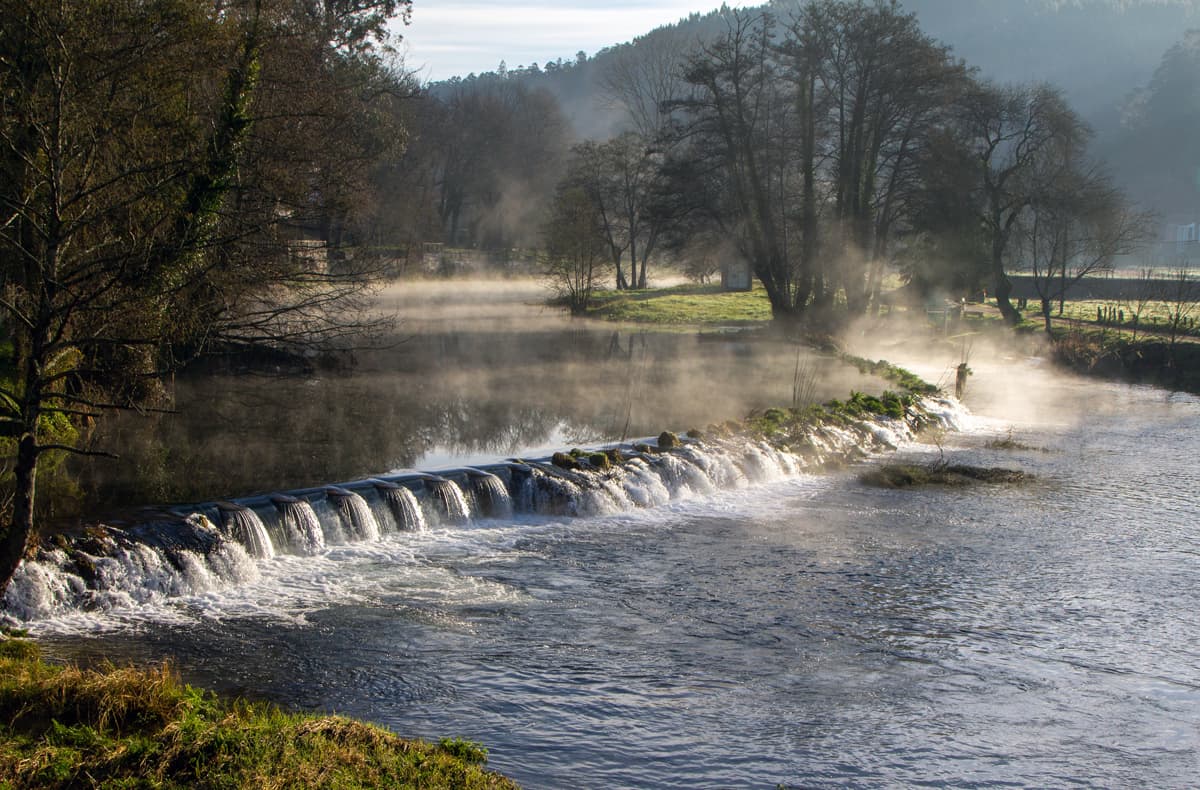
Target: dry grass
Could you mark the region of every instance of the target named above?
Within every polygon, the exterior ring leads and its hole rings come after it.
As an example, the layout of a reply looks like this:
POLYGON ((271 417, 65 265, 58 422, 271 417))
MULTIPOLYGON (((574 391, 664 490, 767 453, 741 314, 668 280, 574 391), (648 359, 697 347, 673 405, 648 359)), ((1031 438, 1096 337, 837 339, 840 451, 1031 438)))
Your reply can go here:
POLYGON ((410 788, 513 788, 516 784, 485 769, 486 751, 471 743, 447 740, 437 745, 405 739, 381 728, 341 717, 289 714, 267 704, 225 700, 182 684, 166 666, 150 670, 112 668, 102 672, 43 664, 31 642, 3 638, 0 651, 0 786, 16 788, 110 787, 115 788, 410 788))

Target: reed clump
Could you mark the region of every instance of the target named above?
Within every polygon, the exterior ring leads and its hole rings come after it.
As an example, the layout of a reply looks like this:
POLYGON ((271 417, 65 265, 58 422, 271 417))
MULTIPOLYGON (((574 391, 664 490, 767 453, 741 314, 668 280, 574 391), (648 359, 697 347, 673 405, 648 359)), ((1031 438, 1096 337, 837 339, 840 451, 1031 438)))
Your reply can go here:
POLYGON ((100 671, 44 663, 32 642, 0 638, 0 786, 19 788, 118 787, 161 788, 345 788, 408 787, 451 788, 516 788, 513 782, 486 769, 486 751, 473 743, 447 739, 438 744, 405 739, 377 726, 337 716, 292 714, 266 703, 227 700, 183 684, 167 666, 147 670, 113 667, 100 671))

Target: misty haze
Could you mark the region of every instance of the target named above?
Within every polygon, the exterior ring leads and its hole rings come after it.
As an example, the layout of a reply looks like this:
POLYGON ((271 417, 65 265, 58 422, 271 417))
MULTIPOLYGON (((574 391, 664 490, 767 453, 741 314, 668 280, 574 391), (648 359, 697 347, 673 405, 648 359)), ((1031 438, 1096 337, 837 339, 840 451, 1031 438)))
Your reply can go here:
POLYGON ((0 0, 0 446, 0 783, 6 786, 335 787, 1192 787, 1200 770, 1200 625, 1196 620, 1200 419, 1200 6, 1192 0, 778 0, 707 7, 576 2, 505 7, 403 0, 357 2, 0 0))

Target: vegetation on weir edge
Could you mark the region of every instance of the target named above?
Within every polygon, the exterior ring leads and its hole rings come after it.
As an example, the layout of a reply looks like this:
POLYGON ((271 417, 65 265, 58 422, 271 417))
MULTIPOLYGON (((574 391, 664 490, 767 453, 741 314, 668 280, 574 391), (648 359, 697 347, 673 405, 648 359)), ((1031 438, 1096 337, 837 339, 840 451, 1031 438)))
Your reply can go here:
POLYGON ((675 325, 765 326, 771 321, 771 308, 764 289, 758 284, 752 291, 724 291, 719 284, 686 284, 668 288, 619 291, 598 291, 593 294, 587 315, 613 321, 644 323, 664 326, 675 325))
POLYGON ((440 744, 404 739, 380 727, 337 716, 289 714, 267 703, 227 700, 183 684, 166 667, 150 670, 119 668, 96 671, 46 664, 31 641, 0 637, 0 787, 35 788, 101 787, 106 788, 368 788, 391 787, 454 788, 517 788, 515 783, 486 769, 486 749, 462 740, 443 740, 440 744))
POLYGON ((981 482, 997 484, 1013 484, 1025 482, 1029 476, 1024 471, 993 467, 981 467, 940 463, 928 464, 913 464, 897 463, 877 466, 863 472, 859 478, 863 483, 876 487, 896 489, 935 485, 957 487, 981 482))
POLYGON ((844 353, 839 356, 843 361, 857 368, 861 373, 874 375, 895 384, 908 393, 915 395, 931 395, 939 392, 938 387, 925 381, 915 374, 908 370, 894 365, 884 360, 874 361, 844 353))

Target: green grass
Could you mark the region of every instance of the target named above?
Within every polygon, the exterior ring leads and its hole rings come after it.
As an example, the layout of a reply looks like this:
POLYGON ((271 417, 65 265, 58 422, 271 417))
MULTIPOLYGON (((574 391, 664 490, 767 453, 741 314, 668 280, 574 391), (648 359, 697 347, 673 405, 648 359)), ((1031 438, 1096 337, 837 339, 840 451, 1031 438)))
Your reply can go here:
POLYGON ((448 739, 436 744, 404 739, 382 728, 338 716, 290 714, 270 704, 225 700, 180 683, 169 669, 146 670, 113 668, 101 672, 44 664, 32 642, 0 638, 0 787, 10 788, 346 788, 516 788, 510 780, 486 770, 486 751, 473 743, 448 739))
POLYGON ((771 320, 771 308, 764 289, 760 285, 748 292, 726 292, 718 285, 699 285, 689 284, 669 288, 626 291, 602 291, 594 295, 590 316, 614 321, 644 323, 659 325, 699 325, 754 326, 764 325, 771 320))

